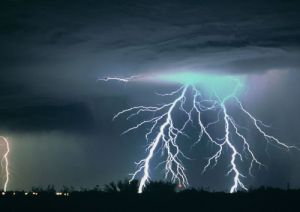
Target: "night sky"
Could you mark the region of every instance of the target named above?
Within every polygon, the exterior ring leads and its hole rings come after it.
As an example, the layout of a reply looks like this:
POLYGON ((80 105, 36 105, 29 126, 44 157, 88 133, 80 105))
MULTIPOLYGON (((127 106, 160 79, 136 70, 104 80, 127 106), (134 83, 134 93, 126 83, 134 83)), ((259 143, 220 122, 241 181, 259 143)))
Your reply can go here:
MULTIPOLYGON (((136 123, 122 118, 112 122, 113 115, 125 108, 136 105, 155 105, 165 101, 154 94, 169 91, 175 88, 167 84, 135 83, 104 83, 96 80, 101 77, 112 76, 124 77, 154 73, 168 73, 188 71, 235 75, 242 74, 247 77, 245 89, 240 98, 249 111, 257 117, 273 127, 268 131, 286 143, 300 146, 299 128, 300 124, 300 12, 299 0, 254 0, 250 1, 230 0, 183 0, 129 0, 2 0, 0 4, 0 134, 9 138, 11 145, 10 163, 11 177, 9 189, 29 189, 33 186, 45 186, 52 183, 59 188, 63 185, 76 187, 91 187, 130 177, 129 173, 134 171, 135 167, 134 163, 145 156, 145 128, 126 135, 120 133, 136 123)), ((294 187, 300 187, 300 152, 283 150, 269 146, 266 153, 264 141, 257 139, 255 134, 249 133, 248 137, 256 147, 257 155, 269 168, 256 170, 254 178, 248 177, 245 181, 245 185, 255 187, 263 185, 285 188, 288 182, 294 187)), ((227 165, 223 163, 205 174, 201 174, 205 159, 205 148, 194 150, 190 154, 198 160, 185 161, 188 175, 191 185, 197 187, 208 187, 215 190, 228 190, 231 178, 225 176, 227 165)), ((154 179, 161 179, 161 169, 152 169, 151 173, 154 179)), ((187 141, 184 149, 188 151, 192 141, 187 141)))

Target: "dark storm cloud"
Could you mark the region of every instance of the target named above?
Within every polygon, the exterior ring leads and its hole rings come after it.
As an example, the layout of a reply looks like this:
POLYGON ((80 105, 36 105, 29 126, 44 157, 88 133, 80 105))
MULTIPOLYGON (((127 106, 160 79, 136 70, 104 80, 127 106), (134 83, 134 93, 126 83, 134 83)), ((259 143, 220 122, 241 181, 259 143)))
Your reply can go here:
POLYGON ((136 58, 147 65, 156 61, 146 59, 152 59, 161 55, 176 60, 181 56, 183 61, 198 53, 200 58, 202 53, 210 50, 219 51, 223 49, 230 52, 234 48, 262 47, 266 48, 271 47, 283 48, 299 46, 300 23, 298 10, 300 5, 295 1, 251 1, 245 2, 235 1, 125 1, 5 1, 6 5, 2 7, 1 30, 4 37, 11 37, 12 43, 21 42, 23 47, 30 44, 30 48, 40 48, 51 47, 50 52, 59 54, 66 47, 84 50, 87 53, 109 53, 113 50, 121 53, 132 55, 131 61, 136 58))
POLYGON ((104 94, 102 87, 97 85, 96 80, 99 76, 116 75, 123 76, 158 71, 169 71, 181 69, 235 72, 262 72, 274 69, 298 69, 300 26, 299 4, 295 1, 250 1, 246 2, 236 1, 109 1, 60 1, 13 0, 1 2, 0 23, 0 41, 1 47, 0 56, 2 93, 0 97, 2 102, 4 124, 16 127, 26 126, 30 128, 31 123, 15 125, 17 117, 32 120, 32 125, 38 128, 52 128, 54 124, 52 114, 55 113, 61 120, 56 127, 73 126, 76 131, 75 125, 62 120, 66 119, 76 123, 75 118, 64 117, 65 110, 73 113, 79 123, 84 123, 88 120, 90 99, 104 94), (50 104, 42 98, 55 102, 64 101, 64 105, 50 104), (74 105, 81 105, 79 109, 74 109, 74 105), (47 122, 41 125, 42 119, 47 122), (77 112, 82 116, 76 116, 77 112), (26 104, 30 101, 31 105, 26 104))
POLYGON ((94 128, 93 124, 93 119, 88 109, 85 104, 80 103, 76 103, 65 105, 50 105, 45 103, 41 105, 28 106, 24 106, 20 108, 7 109, 1 113, 0 117, 1 121, 1 127, 9 126, 13 129, 20 129, 26 131, 33 131, 37 130, 44 131, 45 129, 50 130, 58 130, 63 129, 66 131, 79 131, 82 133, 89 133, 93 132, 94 128))
MULTIPOLYGON (((274 69, 298 69, 300 26, 299 4, 295 1, 250 1, 246 2, 234 1, 125 1, 118 0, 110 1, 65 1, 7 0, 1 2, 0 23, 0 58, 1 71, 0 75, 2 86, 9 85, 2 94, 0 98, 6 108, 13 108, 8 111, 4 110, 5 117, 28 117, 32 114, 32 120, 50 120, 46 118, 56 111, 61 120, 65 118, 73 122, 77 122, 62 115, 66 109, 75 116, 79 111, 74 109, 74 105, 86 105, 90 97, 96 97, 104 93, 95 81, 99 76, 108 75, 126 75, 158 71, 166 71, 182 69, 235 72, 262 72, 274 69), (26 105, 26 101, 37 102, 42 101, 41 97, 66 101, 64 105, 48 105, 47 101, 38 105, 26 105), (14 110, 16 103, 19 109, 14 110)), ((81 113, 86 114, 76 118, 84 123, 90 115, 86 106, 81 106, 81 113)), ((37 127, 51 128, 52 124, 48 122, 37 127)), ((75 126, 62 120, 58 125, 75 126)), ((11 125, 18 118, 13 118, 12 122, 3 120, 5 124, 11 125)), ((27 127, 31 124, 26 122, 27 127)))

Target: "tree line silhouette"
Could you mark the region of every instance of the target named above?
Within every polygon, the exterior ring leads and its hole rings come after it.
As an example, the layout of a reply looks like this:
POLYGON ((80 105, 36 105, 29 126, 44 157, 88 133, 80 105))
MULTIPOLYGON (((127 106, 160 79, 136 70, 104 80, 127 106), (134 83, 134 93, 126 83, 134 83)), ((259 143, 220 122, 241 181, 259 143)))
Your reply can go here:
POLYGON ((96 211, 154 211, 179 211, 183 212, 188 211, 253 211, 300 211, 298 204, 300 197, 300 189, 290 189, 288 185, 286 190, 274 188, 261 187, 257 189, 251 189, 247 192, 239 192, 232 194, 224 192, 212 192, 202 189, 183 189, 178 187, 178 185, 167 182, 150 182, 147 186, 142 194, 137 194, 138 181, 132 181, 129 185, 128 180, 108 183, 102 188, 98 185, 91 189, 83 189, 77 190, 72 187, 64 187, 58 191, 51 184, 46 188, 33 187, 30 192, 22 191, 12 191, 0 194, 0 211, 96 211))

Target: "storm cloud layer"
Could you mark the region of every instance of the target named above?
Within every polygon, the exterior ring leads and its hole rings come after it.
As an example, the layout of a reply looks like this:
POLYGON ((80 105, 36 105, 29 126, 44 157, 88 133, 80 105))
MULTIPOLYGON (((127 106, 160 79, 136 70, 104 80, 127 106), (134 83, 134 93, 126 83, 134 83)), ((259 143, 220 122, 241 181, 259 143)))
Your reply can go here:
MULTIPOLYGON (((104 76, 126 76, 130 75, 179 71, 214 72, 236 74, 245 74, 250 77, 246 95, 244 99, 255 113, 275 124, 278 137, 289 139, 291 143, 299 143, 297 132, 300 102, 298 97, 300 60, 300 5, 298 1, 274 0, 270 1, 210 0, 161 1, 151 0, 132 1, 114 0, 64 0, 5 0, 0 2, 0 132, 15 140, 14 147, 18 153, 21 142, 25 152, 34 151, 32 145, 39 145, 40 137, 50 133, 54 143, 67 142, 57 154, 62 156, 70 144, 77 152, 80 158, 88 164, 97 163, 97 167, 107 167, 100 170, 91 165, 82 177, 81 184, 90 186, 99 179, 99 184, 125 176, 125 170, 131 170, 133 161, 139 159, 143 152, 142 134, 120 137, 116 136, 130 123, 121 121, 112 124, 111 119, 113 114, 129 105, 144 103, 151 104, 157 97, 146 100, 142 97, 160 90, 169 90, 164 85, 153 87, 149 85, 137 88, 133 85, 103 85, 96 80, 104 76), (104 162, 109 159, 116 161, 112 172, 104 162), (97 150, 89 155, 89 149, 79 138, 86 141, 97 150), (124 148, 124 144, 128 148, 127 153, 120 153, 119 148, 124 148), (105 171, 109 177, 100 178, 105 171), (286 112, 280 114, 283 107, 286 112), (27 151, 25 143, 29 143, 27 151), (110 151, 111 155, 103 154, 110 151)), ((269 184, 281 186, 288 180, 300 186, 300 181, 291 176, 298 176, 297 157, 292 159, 282 180, 275 179, 269 184)), ((69 179, 78 167, 70 167, 68 161, 60 167, 65 178, 69 179)), ((43 163, 37 166, 30 162, 26 177, 30 178, 30 172, 44 166, 43 163)), ((28 186, 34 183, 30 180, 24 180, 20 183, 14 182, 16 187, 28 186)), ((54 161, 61 160, 53 154, 49 152, 49 158, 54 161)), ((48 178, 38 183, 43 184, 47 182, 48 178)), ((252 182, 255 186, 264 182, 252 182)), ((58 185, 64 181, 54 180, 58 185)), ((23 174, 17 171, 16 178, 23 174)), ((19 156, 13 155, 14 161, 19 156)), ((16 167, 22 166, 17 162, 16 167)), ((207 184, 212 183, 207 179, 207 184)))

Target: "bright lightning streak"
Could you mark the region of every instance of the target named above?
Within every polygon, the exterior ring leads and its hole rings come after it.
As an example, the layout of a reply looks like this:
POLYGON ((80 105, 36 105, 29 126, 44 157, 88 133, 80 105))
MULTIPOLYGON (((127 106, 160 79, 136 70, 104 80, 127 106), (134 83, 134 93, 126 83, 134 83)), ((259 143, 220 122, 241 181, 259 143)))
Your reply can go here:
POLYGON ((3 190, 5 193, 7 190, 7 185, 8 187, 10 173, 9 172, 9 162, 8 157, 10 150, 9 142, 8 139, 2 136, 0 136, 0 138, 3 142, 5 146, 5 152, 2 158, 1 162, 1 166, 2 168, 5 172, 5 180, 3 190))
MULTIPOLYGON (((127 119, 140 115, 152 114, 151 119, 145 119, 139 123, 123 132, 123 134, 137 129, 142 126, 147 125, 151 126, 145 136, 146 141, 149 143, 147 149, 147 156, 143 159, 136 163, 137 169, 132 175, 131 181, 141 175, 138 191, 141 194, 146 185, 150 180, 150 165, 157 152, 161 151, 162 155, 166 154, 166 159, 158 165, 164 164, 165 178, 170 178, 172 182, 177 183, 181 186, 187 187, 189 185, 182 159, 184 158, 188 159, 180 149, 178 142, 179 135, 187 136, 184 131, 189 123, 194 123, 194 117, 197 117, 197 124, 199 128, 199 136, 193 147, 205 139, 218 148, 213 155, 208 158, 207 163, 203 169, 203 174, 210 167, 216 166, 224 152, 225 146, 231 150, 229 168, 227 175, 233 175, 233 183, 230 189, 230 193, 236 192, 240 189, 248 190, 242 181, 242 179, 247 177, 241 172, 237 161, 243 162, 244 158, 251 161, 248 170, 248 175, 253 176, 252 171, 255 164, 258 167, 265 166, 256 157, 248 141, 241 131, 242 127, 238 125, 233 116, 228 111, 228 104, 236 103, 241 112, 249 118, 257 132, 263 136, 268 143, 287 149, 299 149, 295 146, 290 146, 280 141, 276 138, 266 133, 262 127, 269 127, 254 117, 251 113, 246 110, 236 95, 241 86, 240 80, 234 79, 229 82, 226 80, 226 85, 221 88, 222 93, 215 88, 224 82, 221 77, 197 76, 193 74, 186 77, 181 73, 177 77, 173 75, 164 75, 158 78, 168 81, 174 81, 184 84, 180 88, 172 92, 165 94, 157 94, 163 97, 174 97, 174 100, 159 107, 153 106, 137 106, 126 109, 116 114, 113 118, 113 120, 122 115, 128 114, 127 119), (211 127, 220 124, 224 127, 224 138, 216 138, 208 131, 211 127), (218 119, 209 123, 205 124, 201 115, 208 111, 216 112, 218 119), (174 119, 175 113, 183 113, 186 118, 181 126, 176 125, 174 119), (197 85, 205 85, 208 89, 213 91, 213 95, 203 95, 197 85), (236 139, 244 148, 239 150, 236 139), (188 106, 187 101, 191 97, 192 105, 188 106), (233 88, 227 85, 234 84, 233 88), (236 138, 235 142, 232 138, 236 138)), ((115 80, 126 83, 132 80, 146 79, 134 76, 126 78, 122 78, 108 77, 101 80, 106 81, 115 80)))
POLYGON ((106 81, 104 82, 112 81, 116 81, 123 82, 127 83, 127 82, 139 79, 139 76, 129 76, 131 77, 123 78, 115 77, 111 77, 99 78, 98 81, 106 81))
MULTIPOLYGON (((144 121, 124 132, 126 133, 132 130, 136 129, 146 123, 152 123, 152 126, 150 130, 146 135, 146 139, 149 143, 149 137, 153 132, 156 127, 158 127, 159 123, 162 122, 159 127, 159 130, 154 139, 150 143, 148 147, 149 152, 146 158, 137 163, 138 168, 136 172, 132 174, 132 181, 138 173, 142 172, 143 176, 140 181, 138 192, 142 193, 143 189, 150 178, 149 170, 150 168, 150 162, 154 155, 155 151, 160 143, 162 143, 162 151, 167 151, 167 158, 165 162, 166 178, 171 174, 171 180, 174 182, 178 181, 181 185, 186 186, 188 185, 188 181, 184 171, 185 170, 179 157, 180 155, 184 156, 180 150, 176 142, 179 134, 184 134, 183 132, 185 125, 180 128, 175 127, 172 115, 175 109, 178 104, 182 105, 184 101, 186 92, 187 90, 187 86, 181 88, 174 93, 169 95, 175 95, 176 93, 181 92, 180 96, 170 103, 164 105, 160 107, 143 107, 145 106, 136 107, 123 111, 117 114, 114 118, 116 118, 120 115, 126 112, 129 112, 133 110, 138 110, 134 115, 147 111, 156 112, 160 112, 167 107, 167 111, 149 120, 144 121), (176 151, 172 151, 173 148, 176 151)), ((189 113, 185 111, 186 115, 189 113)))

